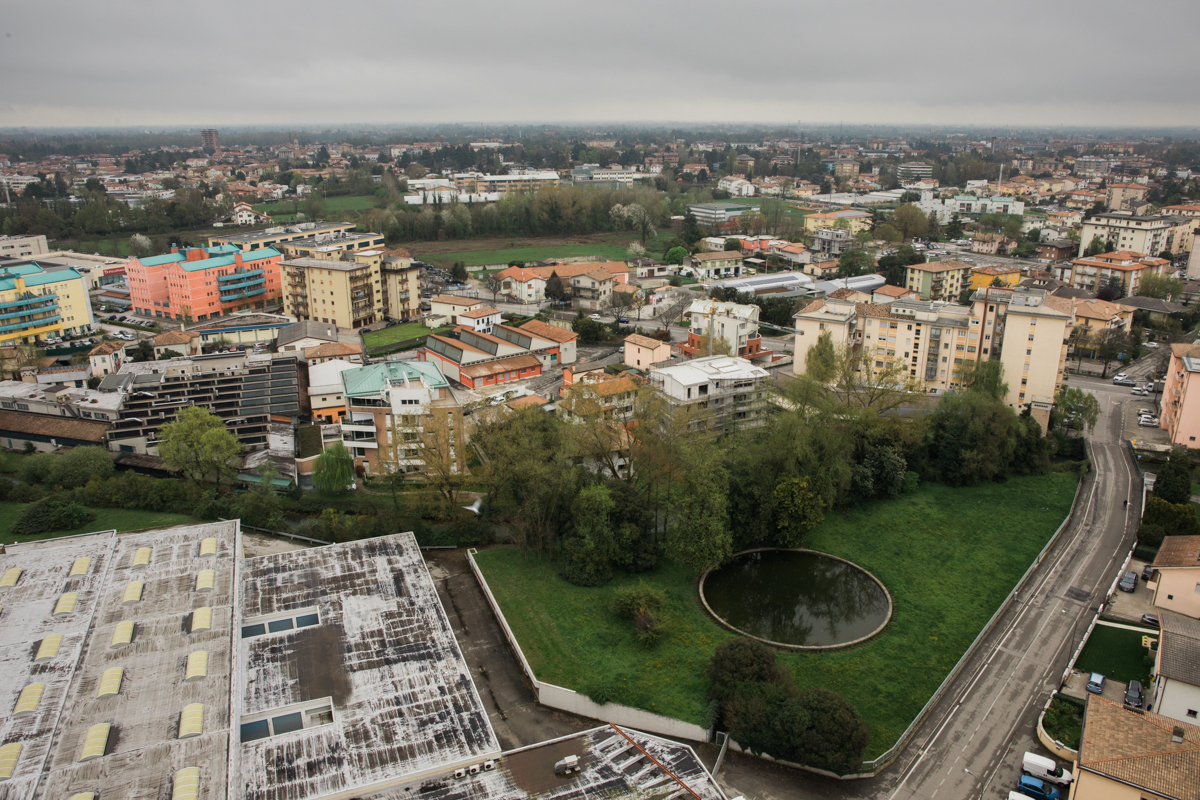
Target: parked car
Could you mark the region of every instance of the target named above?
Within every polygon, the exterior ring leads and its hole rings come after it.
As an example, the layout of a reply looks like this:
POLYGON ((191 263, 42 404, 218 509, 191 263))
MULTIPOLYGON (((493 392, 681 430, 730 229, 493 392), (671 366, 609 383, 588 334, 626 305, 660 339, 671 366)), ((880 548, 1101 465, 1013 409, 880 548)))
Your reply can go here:
POLYGON ((1113 383, 1115 385, 1122 386, 1126 386, 1130 387, 1137 386, 1136 382, 1127 378, 1114 378, 1113 383))
POLYGON ((630 322, 629 318, 625 317, 621 317, 620 319, 619 317, 619 323, 623 324, 627 324, 630 322))
POLYGON ((1145 396, 1149 393, 1143 388, 1135 388, 1131 390, 1131 394, 1137 396, 1145 396))
POLYGON ((1147 342, 1144 346, 1151 349, 1157 349, 1160 345, 1156 342, 1147 342))
POLYGON ((1104 688, 1106 684, 1106 677, 1102 674, 1094 672, 1090 674, 1089 679, 1085 687, 1087 691, 1096 694, 1102 694, 1104 688))
POLYGON ((1144 613, 1141 618, 1141 622, 1146 625, 1157 627, 1159 624, 1159 618, 1157 614, 1153 613, 1144 613))
POLYGON ((601 315, 593 313, 589 315, 589 319, 596 320, 597 320, 601 319, 601 315))
POLYGON ((1138 709, 1143 707, 1144 701, 1143 688, 1139 681, 1132 680, 1128 683, 1123 702, 1125 706, 1138 709))
POLYGON ((1019 780, 1017 787, 1018 791, 1027 796, 1044 800, 1058 800, 1061 796, 1059 790, 1040 779, 1024 775, 1022 775, 1019 780))
POLYGON ((1152 564, 1148 564, 1144 566, 1141 574, 1142 580, 1146 581, 1150 580, 1153 574, 1154 570, 1152 564))
POLYGON ((1159 421, 1157 418, 1149 417, 1140 417, 1138 423, 1139 427, 1159 427, 1159 421))
POLYGON ((1114 376, 1114 381, 1120 379, 1124 379, 1128 377, 1128 374, 1124 372, 1121 372, 1114 376))
POLYGON ((1126 571, 1122 577, 1118 585, 1118 589, 1127 593, 1131 593, 1136 590, 1138 583, 1138 575, 1133 571, 1126 571))
POLYGON ((1062 767, 1053 759, 1030 752, 1025 752, 1022 761, 1022 771, 1027 775, 1041 780, 1060 785, 1069 785, 1075 777, 1070 770, 1062 767))
POLYGON ((1143 407, 1138 409, 1138 413, 1139 417, 1153 417, 1154 413, 1153 409, 1143 407))

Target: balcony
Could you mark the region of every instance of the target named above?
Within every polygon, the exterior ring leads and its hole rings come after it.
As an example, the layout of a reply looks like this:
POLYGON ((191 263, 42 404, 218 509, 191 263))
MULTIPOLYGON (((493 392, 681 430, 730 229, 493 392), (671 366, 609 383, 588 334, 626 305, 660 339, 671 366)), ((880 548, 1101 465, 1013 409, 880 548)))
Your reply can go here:
POLYGON ((61 321, 62 317, 56 314, 51 316, 39 318, 8 325, 0 326, 0 333, 18 330, 25 330, 56 323, 61 321))
POLYGON ((27 309, 23 313, 33 313, 38 310, 52 306, 57 308, 58 295, 55 293, 40 295, 36 295, 26 292, 24 296, 15 300, 3 303, 0 303, 0 310, 19 307, 27 309))

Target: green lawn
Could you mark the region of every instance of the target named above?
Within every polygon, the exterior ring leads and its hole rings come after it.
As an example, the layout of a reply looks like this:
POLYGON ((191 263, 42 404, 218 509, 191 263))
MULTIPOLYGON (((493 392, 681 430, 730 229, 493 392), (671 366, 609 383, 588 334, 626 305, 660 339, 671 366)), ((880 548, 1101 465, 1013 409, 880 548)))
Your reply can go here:
POLYGON ((1074 667, 1082 672, 1099 672, 1109 679, 1126 683, 1131 680, 1139 680, 1145 688, 1149 686, 1150 668, 1144 664, 1144 659, 1149 653, 1142 645, 1142 635, 1158 636, 1158 631, 1148 628, 1143 632, 1097 624, 1094 628, 1074 667))
POLYGON ((367 332, 362 335, 364 344, 367 348, 380 347, 428 335, 432 330, 419 321, 367 332))
MULTIPOLYGON (((329 197, 324 199, 324 205, 326 212, 346 211, 357 211, 375 208, 377 199, 374 195, 360 195, 358 196, 351 196, 329 197)), ((298 208, 301 212, 305 211, 302 200, 298 206, 294 206, 292 201, 288 200, 254 206, 254 210, 273 215, 292 215, 296 213, 294 209, 298 208)))
MULTIPOLYGON (((799 687, 824 685, 844 694, 865 717, 873 737, 865 757, 876 757, 894 744, 1069 512, 1076 485, 1076 475, 1057 473, 958 490, 931 483, 909 496, 831 515, 810 536, 806 546, 852 560, 880 577, 894 598, 894 613, 888 629, 868 642, 845 650, 816 653, 780 652, 780 661, 790 669, 799 687)), ((573 586, 560 579, 551 559, 524 558, 515 548, 495 548, 480 553, 477 559, 539 679, 587 693, 603 682, 612 700, 700 724, 710 688, 704 671, 715 647, 732 635, 710 620, 698 605, 693 574, 667 563, 648 576, 619 575, 610 586, 592 589, 573 586), (670 635, 651 650, 638 647, 630 625, 607 610, 614 587, 643 579, 667 592, 670 635)))
POLYGON ((76 534, 113 529, 124 531, 170 526, 196 522, 193 518, 187 515, 164 512, 155 512, 120 509, 93 509, 97 515, 96 520, 77 530, 52 532, 29 537, 16 537, 10 533, 12 526, 18 517, 25 504, 6 502, 0 502, 0 543, 5 543, 54 538, 58 536, 76 534))
MULTIPOLYGON (((531 247, 479 250, 421 256, 423 260, 448 268, 457 260, 468 266, 503 264, 516 260, 528 262, 554 258, 593 256, 600 256, 613 260, 623 261, 630 257, 624 245, 612 244, 566 244, 531 247)), ((636 238, 630 233, 630 241, 636 238)))

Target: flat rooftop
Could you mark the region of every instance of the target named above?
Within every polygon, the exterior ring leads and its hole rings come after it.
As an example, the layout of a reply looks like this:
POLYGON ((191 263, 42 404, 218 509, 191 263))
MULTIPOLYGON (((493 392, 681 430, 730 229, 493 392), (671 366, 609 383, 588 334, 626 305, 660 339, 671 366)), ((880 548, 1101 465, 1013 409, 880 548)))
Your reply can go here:
POLYGON ((281 237, 294 237, 298 234, 302 233, 307 236, 314 236, 318 234, 335 232, 354 227, 354 223, 344 223, 318 222, 305 225, 269 228, 265 230, 254 231, 227 235, 217 235, 210 237, 210 241, 214 240, 236 244, 247 244, 265 241, 279 241, 281 237))
POLYGON ((244 314, 221 318, 215 321, 192 325, 187 329, 191 331, 200 332, 215 330, 224 330, 251 327, 283 326, 294 323, 294 319, 280 315, 264 314, 244 314))

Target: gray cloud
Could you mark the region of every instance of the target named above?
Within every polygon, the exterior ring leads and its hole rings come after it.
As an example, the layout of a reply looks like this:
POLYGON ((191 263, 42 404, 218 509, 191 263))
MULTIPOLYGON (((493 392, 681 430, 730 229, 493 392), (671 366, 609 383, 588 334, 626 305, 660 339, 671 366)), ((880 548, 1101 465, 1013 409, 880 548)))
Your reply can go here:
POLYGON ((1194 84, 1200 60, 1191 36, 1200 21, 1200 4, 1183 0, 1057 0, 861 2, 856 3, 759 1, 751 4, 617 0, 595 4, 543 0, 427 2, 368 0, 342 3, 266 2, 155 3, 115 1, 9 3, 0 22, 0 126, 394 123, 593 120, 853 123, 1165 126, 1200 124, 1194 84))

